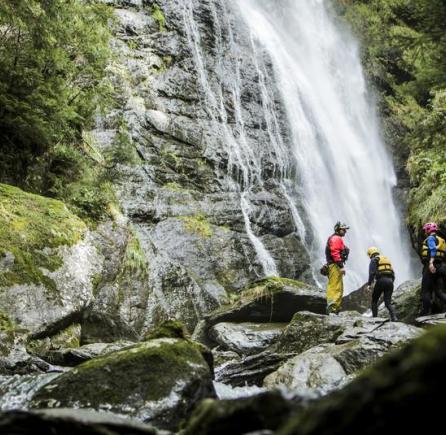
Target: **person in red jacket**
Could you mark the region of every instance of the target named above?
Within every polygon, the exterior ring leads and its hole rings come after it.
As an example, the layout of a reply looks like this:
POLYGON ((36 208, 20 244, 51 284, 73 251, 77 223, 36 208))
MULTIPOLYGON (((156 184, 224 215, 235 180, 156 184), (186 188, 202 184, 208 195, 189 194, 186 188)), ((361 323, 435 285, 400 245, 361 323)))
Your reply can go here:
POLYGON ((343 297, 343 277, 345 274, 345 269, 344 267, 348 257, 349 249, 344 243, 343 238, 349 228, 348 226, 338 221, 334 227, 334 234, 328 238, 325 253, 328 266, 328 281, 326 297, 327 299, 327 314, 334 313, 336 314, 340 311, 343 297))

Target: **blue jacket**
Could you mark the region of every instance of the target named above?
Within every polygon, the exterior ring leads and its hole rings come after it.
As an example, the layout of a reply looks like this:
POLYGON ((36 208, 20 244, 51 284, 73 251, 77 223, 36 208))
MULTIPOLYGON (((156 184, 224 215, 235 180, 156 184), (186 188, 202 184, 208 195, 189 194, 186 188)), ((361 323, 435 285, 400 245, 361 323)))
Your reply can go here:
POLYGON ((435 258, 437 254, 436 243, 436 239, 434 235, 430 235, 427 239, 427 244, 429 251, 429 257, 431 258, 435 258))

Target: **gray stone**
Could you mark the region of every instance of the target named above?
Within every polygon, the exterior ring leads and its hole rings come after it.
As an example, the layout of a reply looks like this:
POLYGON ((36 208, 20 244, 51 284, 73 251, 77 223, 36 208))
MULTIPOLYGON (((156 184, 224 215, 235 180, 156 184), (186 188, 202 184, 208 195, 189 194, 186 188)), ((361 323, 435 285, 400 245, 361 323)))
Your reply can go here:
POLYGON ((219 345, 221 349, 229 350, 241 355, 248 355, 258 353, 264 350, 275 342, 281 334, 286 324, 276 324, 264 323, 260 324, 254 323, 219 323, 211 328, 210 335, 219 345))

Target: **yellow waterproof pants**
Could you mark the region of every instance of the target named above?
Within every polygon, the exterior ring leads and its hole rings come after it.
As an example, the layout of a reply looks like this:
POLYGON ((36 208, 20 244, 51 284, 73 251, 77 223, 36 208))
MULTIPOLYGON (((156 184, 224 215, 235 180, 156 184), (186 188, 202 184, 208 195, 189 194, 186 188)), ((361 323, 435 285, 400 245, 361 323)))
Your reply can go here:
POLYGON ((338 313, 341 307, 343 295, 343 276, 338 265, 336 264, 330 264, 329 267, 328 283, 326 296, 327 300, 327 313, 338 313))

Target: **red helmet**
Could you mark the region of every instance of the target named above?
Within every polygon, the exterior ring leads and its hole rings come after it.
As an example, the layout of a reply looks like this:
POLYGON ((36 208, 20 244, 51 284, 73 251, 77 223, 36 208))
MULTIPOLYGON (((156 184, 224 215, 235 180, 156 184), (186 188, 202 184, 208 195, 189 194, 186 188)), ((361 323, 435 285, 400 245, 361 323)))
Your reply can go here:
POLYGON ((423 229, 425 233, 430 234, 434 232, 437 232, 438 228, 438 227, 437 223, 431 222, 432 223, 427 223, 423 225, 423 229))

